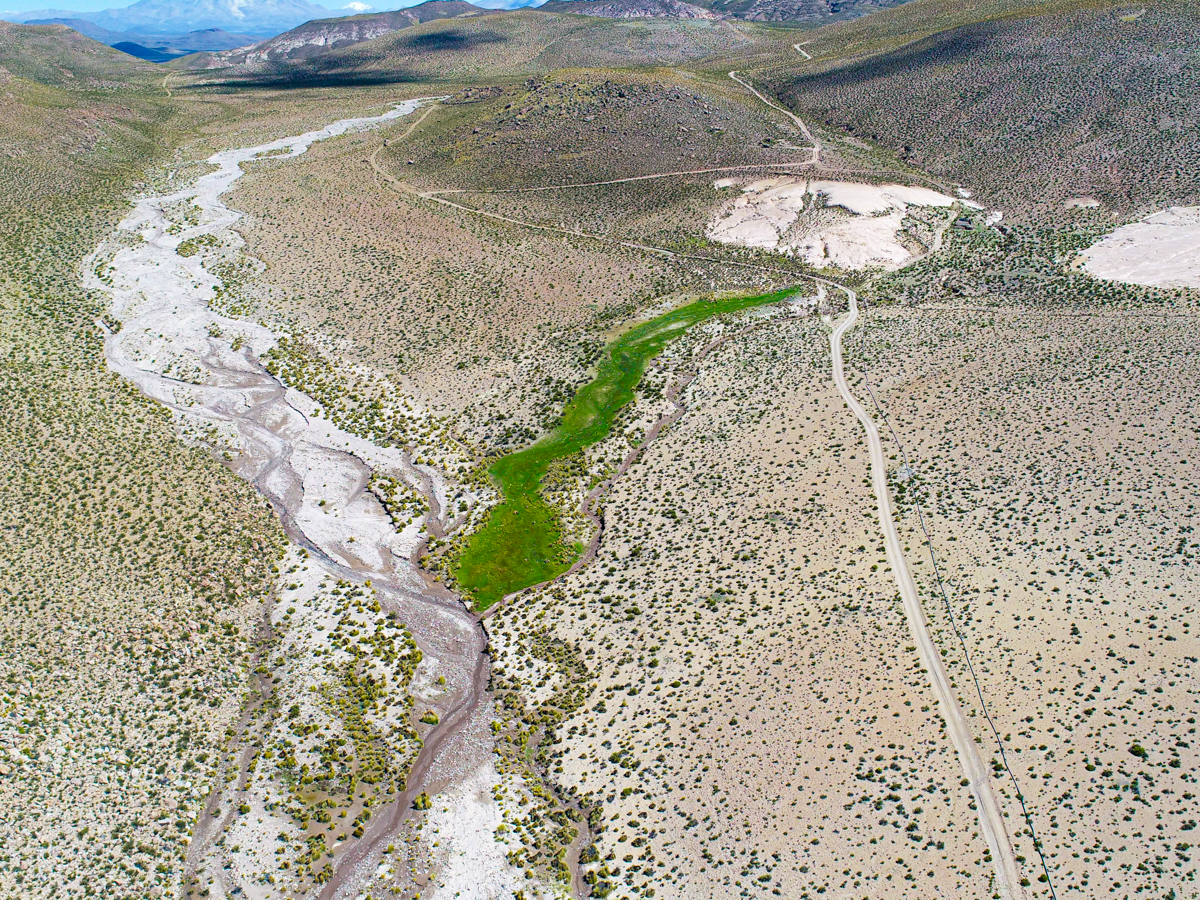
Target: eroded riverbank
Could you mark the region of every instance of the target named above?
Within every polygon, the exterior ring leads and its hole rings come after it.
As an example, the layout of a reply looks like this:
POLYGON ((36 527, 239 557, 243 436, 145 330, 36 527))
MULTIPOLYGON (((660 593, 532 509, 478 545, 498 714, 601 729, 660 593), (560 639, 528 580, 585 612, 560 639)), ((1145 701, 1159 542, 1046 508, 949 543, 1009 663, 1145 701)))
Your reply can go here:
MULTIPOLYGON (((211 796, 189 849, 187 874, 214 896, 269 896, 277 888, 331 897, 371 877, 420 793, 483 780, 494 783, 486 690, 488 670, 483 631, 457 598, 427 577, 415 562, 422 526, 445 527, 441 473, 429 466, 417 467, 401 448, 377 446, 334 425, 315 400, 279 382, 259 362, 277 344, 277 335, 263 325, 221 314, 209 306, 223 285, 205 264, 204 247, 236 252, 243 245, 232 227, 241 216, 220 201, 252 159, 295 159, 313 143, 406 116, 422 104, 412 99, 377 117, 341 120, 314 132, 216 154, 207 161, 218 168, 174 194, 144 198, 85 264, 84 285, 111 296, 111 315, 121 326, 107 335, 104 353, 111 368, 171 411, 181 432, 221 451, 229 466, 268 498, 296 546, 276 610, 267 610, 265 633, 285 632, 293 621, 319 620, 323 627, 361 625, 375 612, 401 624, 416 652, 333 639, 310 658, 321 699, 295 705, 283 737, 271 729, 271 713, 246 720, 236 740, 249 751, 238 754, 230 785, 211 796), (369 488, 372 471, 400 480, 424 496, 429 511, 399 530, 369 488), (355 812, 355 833, 342 843, 325 845, 323 824, 338 803, 355 812), (377 753, 407 775, 388 789, 366 779, 377 753), (383 666, 407 659, 408 690, 384 691, 383 666), (221 837, 248 812, 259 822, 231 847, 221 837), (256 762, 267 738, 283 740, 279 763, 256 762), (277 879, 276 831, 296 862, 277 879), (364 682, 373 685, 366 714, 353 713, 364 682), (340 719, 329 710, 349 710, 340 719)), ((455 837, 471 854, 455 854, 451 867, 504 859, 490 832, 455 837)), ((281 690, 278 671, 258 679, 266 701, 281 690)))

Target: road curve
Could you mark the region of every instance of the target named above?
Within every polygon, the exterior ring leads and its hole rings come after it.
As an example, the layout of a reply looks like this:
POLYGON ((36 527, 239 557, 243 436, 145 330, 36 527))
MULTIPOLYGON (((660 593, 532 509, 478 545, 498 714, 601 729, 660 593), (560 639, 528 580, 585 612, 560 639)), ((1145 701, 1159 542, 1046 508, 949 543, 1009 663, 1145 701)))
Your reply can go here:
MULTIPOLYGON (((563 227, 530 222, 466 206, 437 195, 446 191, 422 191, 392 176, 379 163, 380 146, 369 156, 369 163, 383 185, 395 191, 492 220, 532 229, 584 238, 670 258, 691 259, 789 275, 842 291, 848 296, 850 314, 835 327, 830 341, 837 389, 867 432, 873 480, 888 559, 896 578, 909 623, 933 687, 979 811, 979 821, 993 859, 997 891, 1003 900, 1025 900, 1026 894, 1020 884, 1019 871, 998 802, 992 790, 988 770, 980 758, 972 736, 926 622, 915 585, 901 549, 888 494, 885 461, 877 426, 849 389, 844 377, 841 339, 858 322, 857 294, 846 286, 821 277, 786 271, 759 263, 705 257, 563 227)), ((730 77, 750 90, 766 104, 786 114, 808 135, 804 122, 765 98, 732 71, 730 77)), ((814 163, 820 148, 814 140, 814 163)))
POLYGON ((893 571, 909 624, 951 738, 978 808, 979 824, 990 850, 994 865, 996 890, 1003 900, 1023 900, 1026 894, 1020 884, 1020 875, 1001 809, 991 784, 989 770, 982 761, 926 621, 915 583, 903 554, 891 508, 886 465, 880 434, 873 420, 851 391, 847 383, 843 366, 842 337, 858 320, 857 294, 851 289, 840 286, 849 299, 849 313, 834 329, 831 336, 831 347, 834 381, 841 396, 862 425, 868 442, 872 483, 885 542, 887 560, 893 571))
POLYGON ((739 76, 735 70, 728 73, 730 78, 748 90, 763 103, 770 108, 784 115, 795 124, 811 144, 812 156, 810 163, 815 166, 820 164, 821 143, 810 130, 803 120, 781 105, 768 98, 754 87, 751 83, 739 76))

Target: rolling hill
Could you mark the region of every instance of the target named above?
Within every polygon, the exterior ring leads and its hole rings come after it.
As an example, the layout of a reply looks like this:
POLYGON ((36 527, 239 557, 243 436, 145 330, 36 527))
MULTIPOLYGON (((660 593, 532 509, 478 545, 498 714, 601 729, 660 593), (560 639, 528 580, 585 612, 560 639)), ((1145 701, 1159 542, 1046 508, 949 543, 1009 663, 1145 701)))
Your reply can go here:
POLYGON ((720 18, 719 14, 699 6, 678 0, 550 0, 538 8, 544 12, 583 15, 610 18, 663 18, 686 19, 709 19, 720 18))
POLYGON ((235 53, 224 53, 197 59, 194 67, 203 68, 233 66, 255 67, 266 64, 296 62, 310 59, 329 51, 375 39, 427 21, 461 16, 482 15, 485 11, 463 0, 428 0, 418 5, 404 10, 339 18, 325 18, 307 22, 282 34, 235 53))
POLYGON ((245 84, 274 85, 336 85, 419 82, 457 82, 475 78, 492 79, 543 73, 565 67, 618 67, 679 64, 753 47, 757 38, 709 19, 616 19, 555 14, 529 9, 499 14, 434 19, 369 40, 302 57, 273 59, 254 48, 248 53, 199 55, 174 62, 174 66, 215 70, 213 78, 245 78, 245 84))
POLYGON ((816 59, 796 73, 766 75, 778 95, 792 108, 822 120, 833 130, 882 147, 911 165, 974 186, 993 204, 1023 210, 1058 206, 1075 196, 1094 197, 1126 213, 1170 198, 1172 202, 1200 200, 1200 151, 1192 138, 1199 123, 1194 98, 1200 87, 1192 60, 1200 15, 1194 4, 1150 3, 1136 10, 1114 4, 1049 4, 1023 10, 1004 4, 946 4, 920 1, 861 21, 823 28, 806 48, 816 59))

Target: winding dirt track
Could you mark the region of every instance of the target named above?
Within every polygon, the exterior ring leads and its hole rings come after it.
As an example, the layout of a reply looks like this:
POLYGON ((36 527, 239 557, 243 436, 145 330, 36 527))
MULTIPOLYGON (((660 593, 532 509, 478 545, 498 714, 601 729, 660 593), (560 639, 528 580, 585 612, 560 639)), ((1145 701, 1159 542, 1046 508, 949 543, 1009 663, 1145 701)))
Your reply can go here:
MULTIPOLYGON (((877 425, 851 392, 844 375, 842 338, 858 321, 857 293, 851 289, 828 279, 788 272, 792 277, 803 278, 845 293, 850 311, 831 333, 831 350, 835 383, 839 392, 866 432, 871 460, 872 482, 889 562, 893 570, 909 624, 917 645, 979 812, 979 822, 994 863, 996 889, 1002 900, 1022 900, 1027 895, 1020 883, 1019 870, 998 799, 992 788, 989 772, 980 755, 929 628, 911 572, 900 545, 888 491, 886 463, 877 425)), ((378 163, 379 148, 369 157, 372 168, 390 189, 489 219, 536 230, 555 232, 626 247, 669 258, 690 259, 781 273, 786 271, 767 266, 683 253, 579 230, 539 224, 476 209, 438 196, 451 191, 422 191, 391 176, 378 163)), ((801 119, 762 95, 734 71, 728 75, 769 106, 789 117, 812 143, 813 156, 807 165, 819 165, 820 145, 801 119)), ((936 252, 945 228, 938 229, 931 252, 936 252)), ((587 553, 594 554, 600 535, 599 529, 587 553)), ((602 531, 603 524, 589 509, 584 509, 602 531)), ((553 187, 537 187, 524 190, 549 190, 553 187)), ((569 571, 575 571, 585 560, 581 560, 569 571)), ((688 173, 667 173, 656 178, 688 173)))
POLYGON ((820 154, 822 146, 820 142, 811 131, 803 120, 781 105, 769 99, 759 91, 750 83, 738 75, 735 70, 728 73, 730 78, 748 90, 765 105, 787 117, 790 121, 798 127, 812 146, 812 157, 810 164, 815 166, 820 165, 820 154))
POLYGON ((878 427, 851 391, 844 374, 842 338, 856 323, 859 315, 856 292, 842 286, 849 301, 849 312, 834 329, 830 338, 834 380, 840 394, 863 427, 867 439, 871 464, 871 476, 888 561, 893 571, 909 624, 951 737, 978 807, 980 827, 993 857, 997 891, 1004 900, 1018 900, 1024 896, 1013 848, 1005 826, 1003 814, 991 784, 989 771, 980 757, 973 737, 929 628, 910 569, 902 550, 892 511, 887 481, 887 469, 878 427))
POLYGON ((736 165, 633 176, 603 181, 568 183, 520 188, 480 190, 464 189, 442 189, 426 192, 426 196, 453 194, 495 194, 530 193, 603 186, 610 186, 645 181, 732 171, 767 170, 792 167, 807 167, 813 164, 812 160, 805 161, 763 164, 736 165))

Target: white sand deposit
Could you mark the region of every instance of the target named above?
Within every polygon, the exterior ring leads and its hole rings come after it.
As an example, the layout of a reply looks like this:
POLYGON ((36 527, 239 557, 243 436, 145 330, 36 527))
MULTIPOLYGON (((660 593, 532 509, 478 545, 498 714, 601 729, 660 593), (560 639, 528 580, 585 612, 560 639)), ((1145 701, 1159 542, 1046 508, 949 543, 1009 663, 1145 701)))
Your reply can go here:
MULTIPOLYGON (((411 114, 423 101, 409 99, 380 116, 342 120, 325 128, 251 147, 222 151, 207 159, 216 168, 179 192, 140 199, 116 232, 87 259, 82 272, 85 286, 107 294, 120 329, 106 329, 105 354, 109 367, 170 410, 181 433, 221 450, 230 467, 271 500, 287 532, 307 553, 291 548, 291 567, 306 556, 310 571, 289 580, 284 598, 296 614, 295 625, 310 624, 315 630, 330 613, 313 599, 321 582, 364 581, 375 589, 383 610, 396 614, 424 656, 444 676, 442 717, 451 703, 472 724, 483 717, 480 656, 486 643, 482 630, 458 600, 431 586, 411 557, 420 540, 421 520, 418 516, 399 533, 368 487, 372 472, 388 473, 419 493, 427 485, 445 514, 448 493, 444 478, 428 466, 417 467, 399 447, 375 445, 332 424, 315 399, 283 383, 266 370, 260 359, 277 344, 277 335, 261 323, 225 316, 208 305, 223 285, 202 254, 179 252, 187 240, 232 254, 244 246, 234 227, 241 215, 220 199, 243 173, 242 164, 267 156, 282 159, 299 157, 313 143, 411 114), (187 207, 186 221, 176 222, 171 211, 187 207)), ((279 833, 292 834, 288 820, 268 811, 281 796, 263 768, 246 789, 224 794, 227 812, 235 796, 251 808, 224 832, 233 839, 208 844, 205 864, 227 896, 264 896, 274 881, 289 877, 278 866, 279 833)), ((379 828, 360 844, 337 851, 338 896, 357 896, 358 885, 374 877, 390 832, 379 828)), ((454 760, 462 766, 478 758, 478 743, 467 745, 462 726, 443 724, 441 732, 428 732, 422 753, 434 754, 457 738, 454 760)), ((484 851, 494 835, 487 808, 457 828, 485 827, 484 851)), ((500 849, 487 859, 487 873, 501 872, 506 859, 500 849)), ((278 663, 282 685, 305 686, 278 663)), ((384 624, 365 620, 358 624, 373 631, 384 624)), ((472 783, 466 798, 488 789, 472 783)), ((451 788, 460 783, 457 772, 449 772, 451 788)))
MULTIPOLYGON (((726 206, 709 228, 709 237, 719 242, 796 254, 818 268, 833 265, 847 269, 898 268, 912 258, 912 252, 898 240, 909 207, 948 207, 962 201, 926 188, 900 185, 877 185, 821 180, 809 181, 786 176, 755 180, 742 188, 742 194, 726 206), (807 222, 800 215, 806 209, 815 210, 821 207, 836 208, 846 214, 807 222)), ((725 178, 713 187, 727 187, 725 178)))
POLYGON ((436 796, 426 827, 426 835, 436 840, 445 854, 440 871, 428 894, 431 900, 460 897, 481 900, 513 900, 521 892, 543 897, 543 891, 553 889, 526 880, 523 873, 509 864, 506 858, 507 846, 496 839, 495 830, 503 821, 502 809, 493 796, 493 788, 501 779, 490 759, 466 783, 436 796))
POLYGON ((809 183, 809 193, 824 196, 826 205, 842 207, 857 215, 876 215, 904 209, 908 206, 928 206, 949 207, 955 202, 954 198, 926 188, 898 185, 876 185, 818 180, 809 183))
POLYGON ((1147 286, 1200 288, 1200 207, 1174 207, 1151 215, 1141 221, 1122 226, 1083 252, 1085 260, 1084 269, 1095 277, 1147 286))
POLYGON ((710 228, 710 236, 720 242, 774 250, 778 246, 780 237, 796 220, 800 212, 805 208, 806 182, 786 177, 778 177, 758 180, 743 187, 743 193, 710 228))

